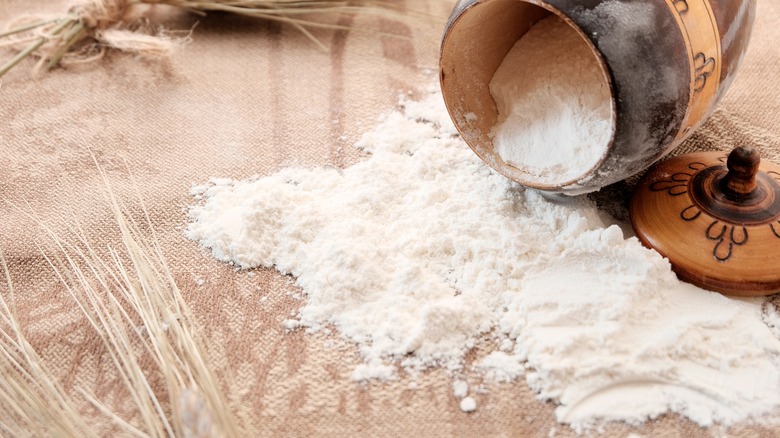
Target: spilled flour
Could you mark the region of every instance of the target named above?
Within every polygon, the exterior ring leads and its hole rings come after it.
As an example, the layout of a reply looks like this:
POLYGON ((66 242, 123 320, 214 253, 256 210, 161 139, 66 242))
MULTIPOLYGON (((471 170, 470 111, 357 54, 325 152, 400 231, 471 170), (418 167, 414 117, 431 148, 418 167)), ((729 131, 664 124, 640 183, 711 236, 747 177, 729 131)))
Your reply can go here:
MULTIPOLYGON (((307 297, 296 319, 286 322, 288 328, 303 327, 316 330, 330 324, 358 345, 364 361, 352 374, 354 379, 396 379, 398 371, 435 367, 472 370, 498 382, 524 378, 541 399, 555 401, 558 420, 580 428, 602 419, 638 422, 669 412, 677 412, 701 424, 732 423, 766 414, 780 406, 780 342, 762 319, 762 300, 732 299, 679 282, 664 259, 629 237, 585 199, 577 199, 558 205, 492 172, 456 135, 438 92, 419 102, 405 102, 401 111, 391 113, 357 143, 370 157, 347 169, 286 169, 264 178, 242 181, 218 179, 192 189, 204 201, 191 208, 187 236, 210 250, 216 258, 247 268, 265 266, 294 276, 307 297), (497 346, 496 350, 467 365, 463 356, 478 343, 497 346)), ((479 409, 462 383, 454 387, 464 411, 479 409)))
POLYGON ((498 108, 498 122, 490 133, 496 151, 504 161, 523 172, 525 181, 540 184, 559 185, 582 178, 603 159, 611 140, 613 130, 612 107, 610 88, 597 59, 583 37, 557 16, 551 15, 535 25, 519 39, 506 56, 488 86, 498 108))

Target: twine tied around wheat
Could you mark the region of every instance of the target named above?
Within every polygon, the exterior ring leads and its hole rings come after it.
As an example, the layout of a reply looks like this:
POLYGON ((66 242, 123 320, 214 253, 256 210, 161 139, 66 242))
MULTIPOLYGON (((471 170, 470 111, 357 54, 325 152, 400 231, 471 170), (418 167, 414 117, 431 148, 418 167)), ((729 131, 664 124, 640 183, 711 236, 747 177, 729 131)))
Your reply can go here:
POLYGON ((316 16, 365 12, 406 18, 419 15, 396 3, 377 0, 343 1, 329 0, 248 0, 244 1, 226 0, 86 0, 72 7, 67 13, 50 17, 30 16, 19 17, 8 24, 8 30, 0 31, 0 48, 7 47, 20 50, 15 56, 0 67, 0 77, 31 55, 39 59, 34 68, 35 73, 62 65, 91 62, 102 58, 108 49, 116 49, 154 58, 169 55, 173 49, 190 41, 190 32, 173 32, 154 26, 148 21, 129 17, 132 9, 140 5, 167 5, 180 8, 201 15, 211 12, 223 12, 282 22, 292 25, 322 49, 328 50, 307 28, 315 27, 341 29, 346 27, 325 20, 311 19, 316 16))

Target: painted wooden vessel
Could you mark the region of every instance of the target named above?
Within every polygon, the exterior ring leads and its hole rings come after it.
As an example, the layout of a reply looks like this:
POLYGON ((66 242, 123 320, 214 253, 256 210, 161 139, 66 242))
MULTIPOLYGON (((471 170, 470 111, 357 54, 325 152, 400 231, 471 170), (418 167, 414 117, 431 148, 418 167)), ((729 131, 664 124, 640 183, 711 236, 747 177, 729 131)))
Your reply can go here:
POLYGON ((770 295, 780 291, 780 273, 774 261, 780 250, 780 166, 767 161, 761 161, 757 149, 749 147, 738 147, 728 155, 723 152, 701 152, 670 158, 655 165, 645 174, 635 190, 630 206, 631 222, 640 241, 646 246, 654 249, 669 260, 674 270, 681 279, 705 288, 731 295, 748 296, 770 295))
POLYGON ((470 147, 489 165, 506 176, 524 185, 546 191, 574 194, 592 191, 640 172, 676 147, 707 119, 732 82, 746 51, 755 15, 756 0, 461 0, 455 7, 446 27, 441 47, 440 80, 445 101, 454 123, 470 147), (583 37, 597 58, 610 88, 613 106, 613 130, 611 142, 595 166, 576 179, 548 185, 533 182, 518 169, 504 162, 494 150, 489 134, 497 119, 497 110, 488 86, 494 73, 516 41, 536 23, 551 14, 559 16, 583 37))

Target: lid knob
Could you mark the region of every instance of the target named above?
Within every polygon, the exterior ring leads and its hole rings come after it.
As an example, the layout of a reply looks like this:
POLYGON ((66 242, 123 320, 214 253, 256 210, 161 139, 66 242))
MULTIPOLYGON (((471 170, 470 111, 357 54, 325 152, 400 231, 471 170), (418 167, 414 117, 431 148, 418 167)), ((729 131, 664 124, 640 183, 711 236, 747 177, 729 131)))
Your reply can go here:
POLYGON ((721 190, 727 195, 739 198, 747 196, 753 193, 756 188, 756 176, 759 170, 760 156, 758 150, 751 146, 741 146, 734 149, 729 155, 727 161, 728 174, 721 180, 721 190))

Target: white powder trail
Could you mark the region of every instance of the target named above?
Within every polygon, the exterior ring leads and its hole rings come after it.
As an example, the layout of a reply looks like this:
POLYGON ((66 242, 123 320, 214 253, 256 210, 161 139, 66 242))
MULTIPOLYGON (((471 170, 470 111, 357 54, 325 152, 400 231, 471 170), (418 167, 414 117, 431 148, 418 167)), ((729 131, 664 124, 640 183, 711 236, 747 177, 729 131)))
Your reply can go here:
MULTIPOLYGON (((678 282, 666 261, 623 233, 586 200, 576 199, 565 205, 552 203, 490 171, 455 133, 438 92, 419 102, 405 102, 403 111, 392 112, 357 144, 371 155, 363 161, 345 169, 285 169, 271 176, 245 181, 217 179, 192 190, 203 202, 191 208, 187 236, 210 249, 215 257, 248 268, 263 266, 294 276, 306 295, 305 304, 289 327, 301 326, 316 330, 333 323, 341 335, 357 343, 365 362, 355 369, 353 379, 397 379, 394 364, 410 369, 440 366, 456 370, 464 367, 464 356, 478 341, 500 346, 499 350, 476 360, 473 369, 501 381, 523 376, 540 397, 558 403, 557 419, 581 428, 601 419, 640 422, 667 412, 677 412, 703 425, 739 422, 775 411, 780 405, 780 343, 762 318, 762 300, 731 299, 678 282)), ((463 399, 465 411, 476 408, 475 402, 463 399)))
POLYGON ((593 52, 583 38, 561 19, 553 15, 539 22, 517 41, 495 73, 489 85, 498 110, 498 122, 491 132, 495 149, 503 161, 524 172, 527 182, 555 185, 574 181, 587 175, 606 154, 613 132, 612 105, 609 85, 593 52))

